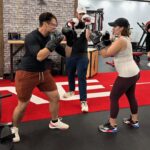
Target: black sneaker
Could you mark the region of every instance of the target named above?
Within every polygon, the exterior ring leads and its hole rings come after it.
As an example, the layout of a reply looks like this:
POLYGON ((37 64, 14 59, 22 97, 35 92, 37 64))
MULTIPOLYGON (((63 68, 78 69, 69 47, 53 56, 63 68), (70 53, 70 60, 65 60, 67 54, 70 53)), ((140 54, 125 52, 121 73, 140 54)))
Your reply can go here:
POLYGON ((131 117, 129 118, 125 118, 123 119, 123 123, 130 126, 134 128, 139 128, 139 121, 133 121, 131 117))
POLYGON ((112 127, 110 123, 107 123, 103 125, 99 125, 99 127, 98 127, 100 131, 107 133, 116 133, 118 131, 117 126, 116 124, 113 128, 113 125, 112 127))

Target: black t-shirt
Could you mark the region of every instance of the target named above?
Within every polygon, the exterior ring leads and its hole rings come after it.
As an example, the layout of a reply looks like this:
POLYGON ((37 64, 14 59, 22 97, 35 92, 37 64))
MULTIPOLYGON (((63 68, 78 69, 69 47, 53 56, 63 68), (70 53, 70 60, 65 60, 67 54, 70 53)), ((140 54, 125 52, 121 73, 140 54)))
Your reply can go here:
POLYGON ((147 27, 147 32, 146 41, 146 50, 147 52, 150 51, 150 32, 148 32, 148 31, 150 28, 150 23, 147 27))
POLYGON ((39 51, 45 47, 46 43, 50 40, 50 36, 45 37, 37 30, 39 29, 35 30, 28 34, 25 39, 25 54, 22 59, 20 64, 18 66, 18 70, 22 70, 34 72, 40 72, 46 70, 46 59, 42 61, 41 62, 37 60, 37 55, 39 51))
POLYGON ((87 53, 88 43, 86 38, 86 34, 85 25, 83 22, 80 22, 76 28, 74 29, 75 33, 74 42, 72 49, 72 55, 71 53, 72 57, 74 55, 78 55, 82 54, 87 53))
POLYGON ((149 33, 146 38, 146 51, 149 52, 150 50, 150 33, 149 33))

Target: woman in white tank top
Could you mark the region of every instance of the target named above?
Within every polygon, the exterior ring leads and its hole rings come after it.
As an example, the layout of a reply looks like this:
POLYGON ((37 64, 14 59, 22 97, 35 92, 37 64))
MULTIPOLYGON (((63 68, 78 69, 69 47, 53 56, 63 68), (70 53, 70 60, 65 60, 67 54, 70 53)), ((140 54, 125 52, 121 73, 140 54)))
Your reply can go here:
POLYGON ((138 80, 140 76, 140 71, 138 67, 133 58, 132 51, 132 47, 131 42, 129 37, 130 33, 130 26, 128 20, 124 18, 119 18, 113 22, 109 23, 109 25, 113 27, 112 31, 114 36, 115 36, 119 37, 112 43, 111 43, 110 39, 106 39, 104 38, 103 42, 102 40, 98 46, 99 50, 99 54, 103 57, 114 57, 114 62, 117 73, 118 71, 118 76, 115 81, 112 88, 110 96, 110 116, 107 123, 103 124, 99 126, 99 130, 103 132, 117 132, 117 117, 119 110, 119 101, 120 97, 124 94, 127 96, 130 107, 131 113, 130 117, 128 119, 124 119, 124 123, 134 128, 138 128, 139 127, 138 116, 138 106, 137 101, 135 95, 135 91, 136 83, 138 80))

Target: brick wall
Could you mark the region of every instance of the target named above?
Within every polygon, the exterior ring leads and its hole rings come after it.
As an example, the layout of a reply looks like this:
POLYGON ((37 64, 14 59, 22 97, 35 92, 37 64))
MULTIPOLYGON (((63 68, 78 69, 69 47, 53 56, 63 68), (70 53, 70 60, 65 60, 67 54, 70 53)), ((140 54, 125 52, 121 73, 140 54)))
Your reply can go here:
POLYGON ((3 8, 2 1, 0 1, 0 77, 3 76, 3 16, 2 11, 3 13, 3 8))
MULTIPOLYGON (((66 21, 74 16, 75 7, 77 4, 77 0, 44 0, 46 4, 47 5, 40 5, 39 2, 41 0, 14 0, 16 1, 10 0, 3 0, 3 27, 4 47, 4 73, 9 73, 10 71, 10 51, 9 44, 7 44, 8 34, 8 32, 19 32, 21 33, 21 37, 24 38, 26 34, 30 32, 38 27, 38 17, 40 13, 47 11, 51 12, 56 15, 59 24, 58 29, 61 29, 62 25, 63 27, 66 21)), ((57 60, 56 64, 61 62, 60 61, 60 57, 55 53, 53 55, 53 59, 57 60)), ((22 56, 23 52, 23 51, 19 53, 18 53, 16 57, 15 56, 14 64, 18 58, 22 56)))

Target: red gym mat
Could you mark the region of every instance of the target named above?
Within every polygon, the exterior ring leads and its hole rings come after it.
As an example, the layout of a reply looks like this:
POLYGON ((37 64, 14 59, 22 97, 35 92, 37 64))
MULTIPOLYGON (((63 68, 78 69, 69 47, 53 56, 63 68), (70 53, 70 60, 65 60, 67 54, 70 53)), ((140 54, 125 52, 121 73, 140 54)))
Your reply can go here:
MULTIPOLYGON (((87 84, 89 111, 92 112, 98 111, 109 110, 109 94, 111 90, 112 86, 113 83, 117 75, 116 72, 112 72, 114 73, 99 73, 95 76, 93 78, 87 79, 88 84, 87 84)), ((63 99, 62 96, 64 92, 68 90, 67 80, 67 76, 58 76, 54 78, 56 82, 61 96, 60 105, 59 115, 61 116, 65 116, 79 114, 81 113, 80 107, 79 96, 78 86, 76 83, 76 91, 75 95, 71 98, 67 99, 63 99)), ((41 119, 50 118, 50 114, 48 110, 48 104, 47 97, 37 89, 35 89, 33 93, 33 98, 32 96, 31 101, 28 106, 24 116, 23 121, 37 120, 41 119)), ((10 80, 0 80, 0 93, 3 94, 12 93, 12 96, 7 98, 1 99, 2 103, 2 122, 8 122, 12 121, 12 114, 14 109, 17 104, 17 97, 15 93, 15 90, 14 83, 9 81, 10 80)), ((148 105, 150 105, 150 98, 149 100, 150 94, 149 90, 150 88, 150 71, 141 71, 141 77, 137 84, 136 93, 136 94, 138 101, 139 106, 148 105)), ((120 106, 121 108, 125 108, 129 107, 127 100, 125 96, 121 96, 123 97, 120 100, 120 106)))

